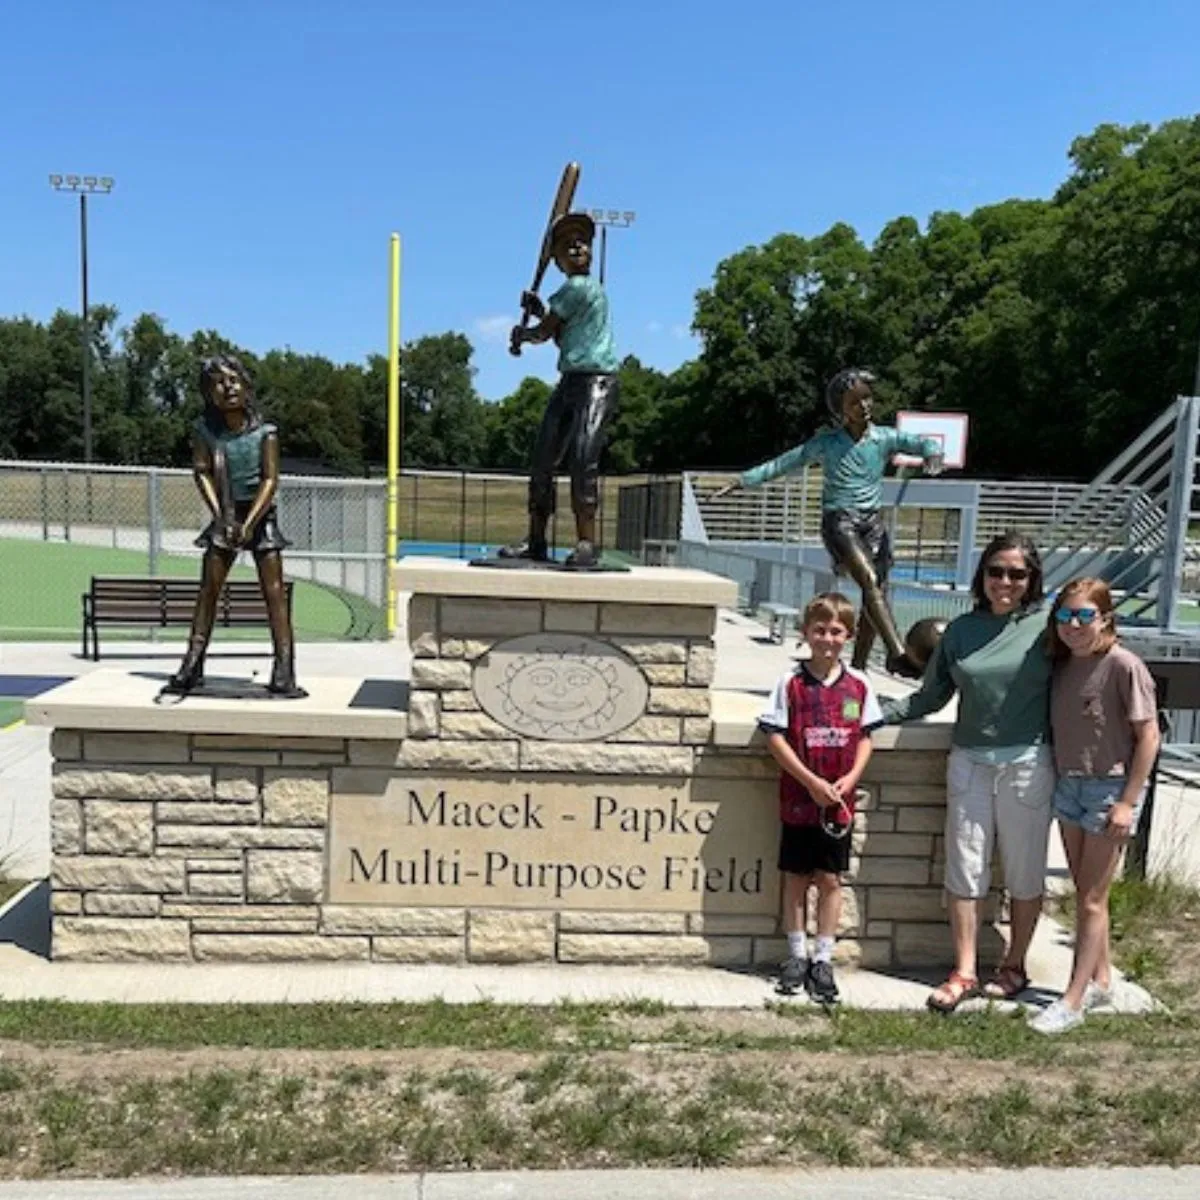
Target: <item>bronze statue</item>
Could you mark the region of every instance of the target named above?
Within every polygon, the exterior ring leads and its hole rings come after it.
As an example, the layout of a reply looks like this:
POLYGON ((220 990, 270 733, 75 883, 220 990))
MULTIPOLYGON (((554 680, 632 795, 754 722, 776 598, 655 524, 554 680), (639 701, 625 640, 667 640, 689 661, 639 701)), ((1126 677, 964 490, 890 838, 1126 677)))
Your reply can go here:
POLYGON ((549 254, 567 280, 544 304, 534 290, 522 294, 522 309, 539 322, 531 328, 516 325, 511 332, 510 349, 516 355, 526 343, 540 344, 552 339, 558 347, 561 377, 548 402, 536 440, 529 486, 529 531, 524 541, 499 551, 502 558, 516 562, 548 563, 550 559, 546 528, 555 508, 555 472, 565 463, 571 478, 571 499, 576 525, 576 546, 564 564, 571 569, 596 569, 599 565, 596 537, 600 461, 608 427, 618 403, 618 362, 612 338, 608 300, 602 287, 590 274, 595 225, 587 213, 571 212, 555 217, 548 234, 549 254))
POLYGON ((737 482, 715 494, 723 495, 739 487, 755 487, 813 462, 821 463, 823 472, 821 535, 837 572, 849 575, 862 591, 864 612, 851 661, 856 668, 864 668, 877 633, 883 640, 887 649, 886 669, 902 676, 919 677, 924 664, 916 659, 927 650, 921 636, 915 639, 911 655, 900 638, 888 601, 888 576, 892 562, 890 539, 880 512, 883 478, 889 461, 898 452, 921 456, 927 473, 938 474, 942 468, 942 450, 934 440, 871 423, 874 375, 858 367, 837 372, 826 388, 826 403, 837 424, 772 460, 742 473, 737 482))
POLYGON ((240 550, 249 551, 254 557, 268 615, 275 659, 267 691, 278 697, 300 697, 307 694, 295 684, 294 637, 283 578, 282 551, 289 543, 279 529, 274 501, 279 485, 279 441, 276 426, 263 421, 255 410, 252 381, 239 359, 224 355, 203 360, 199 387, 206 406, 193 431, 193 471, 196 484, 213 518, 195 543, 204 548, 201 588, 194 613, 187 653, 164 691, 184 695, 204 685, 204 662, 213 628, 218 601, 229 572, 240 550))

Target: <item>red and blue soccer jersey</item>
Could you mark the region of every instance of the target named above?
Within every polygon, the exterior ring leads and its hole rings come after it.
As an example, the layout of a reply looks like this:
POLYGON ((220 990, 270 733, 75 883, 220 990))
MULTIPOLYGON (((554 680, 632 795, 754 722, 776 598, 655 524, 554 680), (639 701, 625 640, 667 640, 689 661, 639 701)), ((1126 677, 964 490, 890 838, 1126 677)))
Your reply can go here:
MULTIPOLYGON (((768 706, 758 721, 765 733, 781 733, 802 762, 819 778, 832 782, 852 771, 859 743, 874 728, 883 724, 883 716, 875 693, 864 673, 840 664, 825 682, 816 678, 802 661, 794 671, 778 680, 768 706)), ((801 783, 786 772, 781 772, 779 795, 781 820, 788 825, 819 826, 822 811, 801 783)), ((838 808, 838 819, 853 820, 853 800, 848 802, 849 814, 838 808)))

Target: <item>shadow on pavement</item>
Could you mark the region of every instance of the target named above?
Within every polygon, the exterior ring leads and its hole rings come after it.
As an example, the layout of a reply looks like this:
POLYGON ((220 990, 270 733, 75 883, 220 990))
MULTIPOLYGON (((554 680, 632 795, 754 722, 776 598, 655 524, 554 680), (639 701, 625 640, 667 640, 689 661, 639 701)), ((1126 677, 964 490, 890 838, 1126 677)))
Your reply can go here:
POLYGON ((16 897, 13 902, 0 913, 0 943, 15 944, 18 948, 49 959, 51 934, 50 905, 51 888, 48 879, 43 879, 16 897))

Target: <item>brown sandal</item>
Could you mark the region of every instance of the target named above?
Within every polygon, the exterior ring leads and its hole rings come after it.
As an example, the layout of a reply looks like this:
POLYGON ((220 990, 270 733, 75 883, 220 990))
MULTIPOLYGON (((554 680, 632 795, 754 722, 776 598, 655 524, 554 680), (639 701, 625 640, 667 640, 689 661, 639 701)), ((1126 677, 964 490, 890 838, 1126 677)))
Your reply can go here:
POLYGON ((1028 974, 1021 968, 1011 965, 1001 965, 983 989, 984 996, 993 1000, 1014 1000, 1029 987, 1030 980, 1028 974))
POLYGON ((977 994, 979 990, 978 978, 971 976, 967 976, 955 970, 951 972, 946 981, 931 993, 927 1000, 927 1007, 933 1011, 945 1014, 954 1012, 963 1001, 977 994))

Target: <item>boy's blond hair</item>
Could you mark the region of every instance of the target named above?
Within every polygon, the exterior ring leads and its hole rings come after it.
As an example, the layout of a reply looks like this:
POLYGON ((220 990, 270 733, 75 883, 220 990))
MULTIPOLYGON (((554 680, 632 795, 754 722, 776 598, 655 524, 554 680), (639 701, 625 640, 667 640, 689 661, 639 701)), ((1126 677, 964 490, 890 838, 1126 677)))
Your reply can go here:
POLYGON ((850 637, 854 636, 856 621, 855 610, 849 599, 843 594, 836 591, 815 595, 807 605, 800 620, 799 628, 802 633, 812 624, 818 621, 836 620, 846 628, 850 637))

